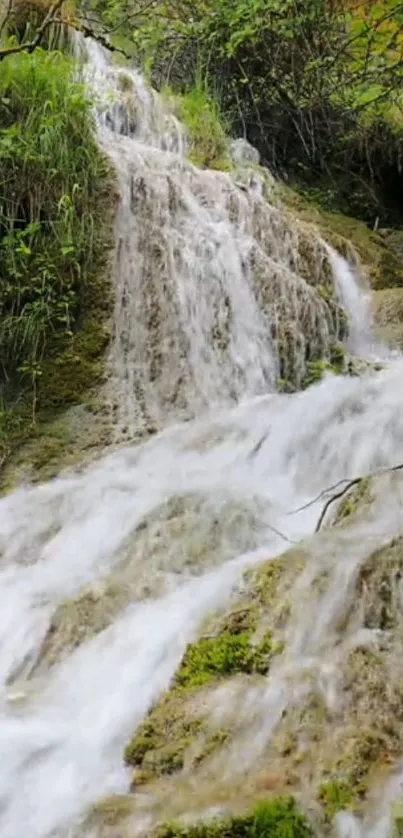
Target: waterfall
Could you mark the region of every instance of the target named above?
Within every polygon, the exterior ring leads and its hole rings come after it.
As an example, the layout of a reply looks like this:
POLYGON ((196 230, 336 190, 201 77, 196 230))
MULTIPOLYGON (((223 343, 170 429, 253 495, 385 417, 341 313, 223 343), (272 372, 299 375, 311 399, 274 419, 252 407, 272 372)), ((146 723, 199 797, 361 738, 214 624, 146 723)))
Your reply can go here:
MULTIPOLYGON (((147 710, 168 685, 188 642, 195 638, 204 619, 232 597, 245 569, 280 553, 314 532, 322 501, 306 504, 338 480, 394 464, 403 458, 403 360, 390 361, 379 373, 358 378, 329 377, 305 391, 286 396, 275 392, 279 373, 302 380, 308 350, 326 353, 342 331, 345 320, 340 304, 329 305, 322 292, 325 280, 338 287, 343 305, 354 313, 359 292, 348 295, 342 277, 347 268, 315 233, 294 221, 275 200, 275 185, 253 171, 244 190, 230 174, 198 170, 186 160, 186 134, 174 114, 135 72, 113 68, 94 44, 90 45, 88 75, 99 92, 100 141, 115 165, 122 193, 117 225, 115 334, 109 361, 108 398, 117 405, 117 425, 134 431, 151 426, 159 431, 146 442, 107 453, 85 471, 39 486, 21 488, 0 501, 0 746, 0 833, 2 838, 70 836, 92 804, 107 794, 126 791, 129 780, 122 762, 123 745, 147 710), (88 593, 101 604, 107 598, 110 606, 96 636, 66 636, 51 661, 45 657, 48 632, 58 608, 88 593)), ((304 672, 321 679, 325 661, 336 663, 338 650, 333 628, 351 594, 348 582, 370 551, 401 532, 401 491, 385 489, 381 517, 368 519, 342 543, 343 560, 335 560, 337 536, 327 531, 323 560, 329 573, 329 588, 318 593, 315 625, 310 610, 297 607, 288 648, 259 698, 262 713, 261 738, 269 738, 279 713, 291 706, 304 672)), ((318 553, 313 551, 306 573, 318 573, 318 553)), ((232 764, 253 759, 254 749, 239 752, 232 764)), ((369 321, 357 319, 357 336, 368 335, 369 321)))
MULTIPOLYGON (((354 297, 340 293, 347 264, 328 247, 314 230, 290 217, 276 197, 276 184, 268 174, 247 166, 230 173, 202 170, 188 163, 186 131, 175 116, 173 105, 148 88, 139 72, 112 66, 96 43, 88 45, 87 77, 97 92, 101 143, 118 173, 121 198, 117 223, 116 333, 110 360, 110 400, 116 407, 115 416, 118 428, 125 428, 127 433, 164 427, 168 422, 195 417, 203 411, 221 408, 276 389, 278 377, 299 387, 306 373, 306 361, 330 356, 335 345, 346 336, 346 320, 342 305, 350 316, 363 296, 353 277, 354 297)), ((353 350, 364 348, 355 341, 353 350)))

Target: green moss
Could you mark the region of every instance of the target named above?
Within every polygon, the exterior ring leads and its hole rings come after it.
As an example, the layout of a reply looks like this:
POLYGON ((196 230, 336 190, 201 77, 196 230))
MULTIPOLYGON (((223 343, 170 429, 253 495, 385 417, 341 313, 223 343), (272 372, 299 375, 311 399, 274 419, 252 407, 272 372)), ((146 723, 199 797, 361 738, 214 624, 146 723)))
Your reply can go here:
POLYGON ((196 753, 193 762, 196 767, 210 757, 228 741, 230 736, 230 731, 226 729, 216 729, 207 734, 196 753))
POLYGON ((370 489, 371 483, 371 478, 364 478, 355 486, 353 488, 341 502, 338 508, 335 523, 340 523, 355 514, 360 508, 369 504, 373 500, 370 489))
POLYGON ((391 838, 403 838, 403 801, 396 801, 392 809, 392 827, 391 838))
POLYGON ((306 553, 298 548, 292 548, 282 557, 266 562, 257 568, 247 572, 245 576, 254 601, 262 614, 269 614, 273 625, 277 625, 279 621, 281 622, 284 614, 289 614, 290 603, 288 597, 288 592, 294 583, 296 577, 304 568, 306 561, 306 553))
POLYGON ((343 779, 333 778, 321 784, 319 792, 319 799, 322 805, 325 814, 328 820, 332 821, 335 815, 340 811, 354 811, 356 800, 356 791, 349 782, 343 779))
POLYGON ((302 194, 284 184, 279 185, 279 194, 284 204, 298 217, 302 220, 315 225, 326 240, 347 259, 354 261, 356 251, 371 280, 372 286, 377 289, 394 287, 403 285, 403 273, 400 259, 393 243, 389 242, 386 236, 369 228, 365 223, 347 215, 340 213, 328 211, 320 202, 317 195, 302 194))
POLYGON ((133 809, 133 798, 128 795, 113 795, 102 800, 94 805, 86 822, 88 826, 99 822, 107 826, 114 826, 119 824, 132 815, 133 809))
POLYGON ((290 797, 279 797, 262 802, 249 814, 223 819, 215 819, 206 823, 201 822, 188 826, 183 826, 179 824, 165 824, 159 828, 157 834, 158 838, 313 838, 314 833, 306 818, 299 810, 294 799, 290 797))
POLYGON ((200 719, 187 715, 186 698, 173 694, 168 693, 167 697, 154 708, 140 726, 135 735, 125 748, 124 757, 126 764, 140 768, 151 776, 155 776, 180 770, 183 766, 184 754, 194 738, 202 731, 202 723, 200 719))
POLYGON ((177 685, 183 687, 191 687, 200 686, 218 677, 226 676, 238 672, 252 673, 256 672, 264 674, 268 671, 271 659, 277 650, 270 633, 266 634, 257 646, 252 646, 250 632, 242 632, 235 634, 224 632, 218 636, 203 638, 188 647, 175 679, 177 685))

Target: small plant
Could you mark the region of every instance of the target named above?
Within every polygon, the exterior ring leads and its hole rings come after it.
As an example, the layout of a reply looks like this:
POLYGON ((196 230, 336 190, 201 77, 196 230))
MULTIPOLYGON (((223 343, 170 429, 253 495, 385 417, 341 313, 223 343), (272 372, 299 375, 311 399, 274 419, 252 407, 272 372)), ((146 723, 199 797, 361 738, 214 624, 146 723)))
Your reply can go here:
MULTIPOLYGON (((174 97, 177 106, 178 116, 186 126, 190 143, 189 158, 195 165, 220 170, 228 170, 232 168, 228 150, 227 127, 217 99, 211 94, 203 81, 199 78, 194 86, 185 94, 174 97)), ((165 95, 172 96, 166 88, 165 95)))
POLYGON ((269 633, 264 636, 260 644, 255 647, 251 645, 250 633, 246 632, 235 634, 224 632, 216 637, 203 638, 188 647, 175 679, 177 685, 183 687, 191 687, 203 685, 212 679, 238 672, 251 673, 256 672, 264 674, 268 671, 272 655, 279 651, 279 647, 274 644, 269 633))
POLYGON ((353 786, 353 784, 344 779, 339 779, 335 778, 324 783, 320 786, 319 797, 328 820, 332 821, 337 812, 345 810, 351 810, 356 802, 357 798, 357 793, 353 786))

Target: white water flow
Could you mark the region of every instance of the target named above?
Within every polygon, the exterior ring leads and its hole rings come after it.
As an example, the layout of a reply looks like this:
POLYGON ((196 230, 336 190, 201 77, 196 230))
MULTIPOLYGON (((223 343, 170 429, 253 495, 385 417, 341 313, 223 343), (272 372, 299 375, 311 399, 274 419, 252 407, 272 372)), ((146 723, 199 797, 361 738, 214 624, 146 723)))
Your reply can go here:
MULTIPOLYGON (((163 429, 148 442, 106 455, 85 472, 31 488, 23 488, 0 501, 0 838, 67 836, 91 804, 110 792, 127 790, 128 776, 122 761, 123 746, 149 707, 169 682, 185 648, 209 613, 226 602, 246 566, 278 553, 314 530, 321 506, 319 502, 294 515, 288 514, 337 480, 403 460, 403 361, 395 361, 380 373, 358 379, 329 378, 305 392, 289 396, 272 393, 279 362, 279 342, 289 339, 290 370, 301 374, 307 345, 327 346, 336 336, 340 312, 329 308, 316 288, 330 272, 326 246, 264 199, 257 182, 239 190, 226 174, 197 171, 184 160, 184 131, 136 74, 125 72, 126 107, 113 103, 101 129, 101 140, 116 165, 121 184, 117 286, 116 334, 111 359, 111 394, 117 405, 117 422, 135 430, 150 422, 163 429), (90 589, 100 597, 123 582, 124 597, 106 621, 106 628, 74 650, 67 646, 50 667, 41 650, 56 607, 90 589), (179 422, 203 411, 201 418, 179 422)), ((318 656, 333 654, 332 622, 337 619, 345 577, 334 569, 334 584, 324 596, 313 633, 311 612, 298 609, 288 656, 276 666, 282 709, 292 700, 294 688, 284 676, 294 666, 312 668, 312 678, 319 677, 318 656)), ((400 531, 396 492, 387 515, 369 523, 345 552, 357 566, 367 550, 400 531)), ((101 66, 97 52, 97 79, 116 92, 124 73, 101 66)), ((272 688, 268 684, 266 737, 276 720, 272 688)))

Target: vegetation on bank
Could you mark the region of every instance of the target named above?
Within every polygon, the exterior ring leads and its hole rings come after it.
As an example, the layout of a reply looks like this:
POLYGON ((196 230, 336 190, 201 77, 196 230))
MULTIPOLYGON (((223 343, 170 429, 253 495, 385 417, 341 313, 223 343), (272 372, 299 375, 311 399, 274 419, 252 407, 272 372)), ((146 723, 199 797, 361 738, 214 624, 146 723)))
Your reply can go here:
POLYGON ((155 0, 151 3, 140 0, 88 0, 84 3, 102 17, 103 26, 112 31, 115 42, 120 43, 146 65, 155 84, 160 87, 167 84, 182 93, 193 89, 197 79, 203 78, 216 93, 220 106, 235 135, 247 137, 261 151, 262 161, 281 177, 285 175, 327 206, 361 218, 373 225, 379 215, 381 223, 398 223, 402 216, 402 178, 400 162, 403 146, 403 127, 401 82, 403 77, 403 3, 389 0, 372 3, 359 0, 354 4, 324 0, 244 0, 204 2, 200 0, 155 0))
POLYGON ((33 53, 11 56, 0 64, 0 389, 1 396, 0 427, 1 459, 5 458, 16 442, 33 434, 43 417, 77 402, 84 390, 97 383, 102 373, 99 360, 108 340, 107 320, 110 298, 106 268, 111 239, 115 194, 110 170, 97 145, 91 100, 87 89, 79 79, 74 61, 62 52, 37 49, 33 53))
POLYGON ((218 818, 208 822, 196 823, 190 826, 184 826, 180 824, 166 824, 160 827, 157 833, 157 838, 313 838, 314 833, 308 821, 298 808, 295 800, 291 797, 278 797, 259 803, 252 812, 242 816, 235 816, 225 819, 218 818))
POLYGON ((209 91, 202 79, 197 79, 196 84, 184 95, 175 94, 171 88, 165 87, 161 93, 169 98, 174 105, 179 118, 186 127, 190 146, 188 155, 191 162, 197 166, 218 170, 230 170, 232 166, 228 151, 228 133, 229 127, 221 110, 217 99, 209 91))
POLYGON ((234 618, 211 636, 203 637, 189 645, 177 671, 171 688, 166 697, 153 708, 125 749, 125 762, 141 770, 134 775, 134 787, 148 781, 154 776, 174 773, 182 769, 190 746, 197 744, 189 755, 188 764, 197 766, 225 743, 227 736, 225 729, 211 729, 206 721, 192 709, 192 698, 197 690, 212 686, 220 680, 238 673, 263 675, 268 672, 272 658, 282 651, 282 645, 273 641, 271 632, 265 632, 258 642, 253 643, 257 614, 253 608, 235 612, 234 618))

